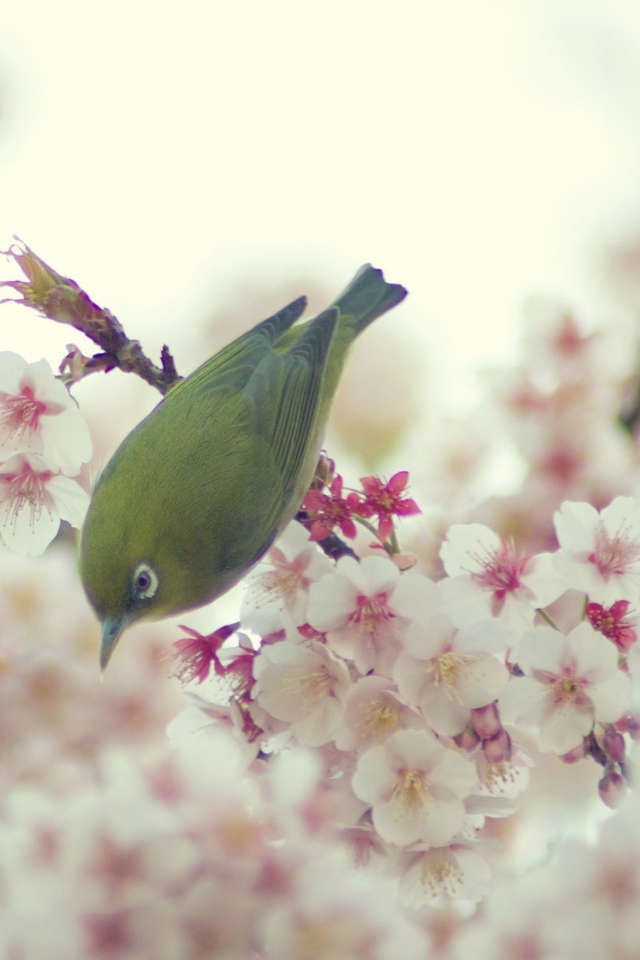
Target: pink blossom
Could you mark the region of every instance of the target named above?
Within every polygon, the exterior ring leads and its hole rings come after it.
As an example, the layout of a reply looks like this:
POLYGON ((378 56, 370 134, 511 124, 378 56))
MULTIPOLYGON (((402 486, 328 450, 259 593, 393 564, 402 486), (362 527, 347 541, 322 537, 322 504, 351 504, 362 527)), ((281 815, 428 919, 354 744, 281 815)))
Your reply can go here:
POLYGON ((364 502, 356 508, 355 512, 365 517, 378 516, 378 521, 377 533, 382 543, 386 542, 393 532, 393 516, 409 516, 421 513, 421 509, 414 500, 404 495, 409 479, 409 471, 400 471, 392 476, 386 484, 378 476, 372 476, 361 478, 361 482, 365 497, 364 502))
POLYGON ((637 638, 637 632, 636 628, 637 618, 629 613, 630 602, 626 600, 618 600, 607 608, 597 603, 588 603, 585 608, 585 615, 594 628, 615 643, 619 650, 626 652, 635 642, 637 638))
POLYGON ((359 497, 355 492, 349 493, 345 499, 342 495, 343 481, 342 476, 336 475, 331 481, 328 495, 314 488, 308 491, 303 502, 303 509, 307 511, 311 520, 310 539, 315 542, 323 539, 331 533, 334 527, 338 526, 342 534, 349 539, 354 539, 356 535, 356 527, 352 518, 354 513, 359 505, 359 497))
POLYGON ((556 568, 569 587, 586 592, 591 600, 606 605, 624 599, 637 602, 640 598, 640 499, 618 496, 600 513, 590 504, 565 501, 553 518, 560 548, 554 558, 556 568))
POLYGON ((91 458, 91 441, 88 427, 75 402, 63 384, 55 378, 48 362, 44 360, 29 364, 16 353, 4 352, 0 354, 0 461, 19 453, 39 454, 58 470, 69 475, 77 473, 81 464, 91 458))
POLYGON ((308 612, 309 624, 326 633, 329 646, 341 656, 354 661, 362 675, 373 669, 380 675, 390 676, 393 665, 401 649, 402 637, 411 619, 427 617, 431 609, 437 609, 437 589, 431 581, 419 574, 408 573, 401 575, 397 567, 388 559, 376 556, 368 556, 359 563, 350 557, 342 557, 337 563, 335 573, 326 576, 311 586, 308 612))
POLYGON ((505 648, 507 637, 498 622, 490 621, 459 631, 455 629, 448 618, 442 615, 422 624, 410 624, 404 642, 405 649, 396 662, 393 675, 400 694, 408 703, 419 708, 431 728, 440 735, 454 736, 462 732, 468 724, 472 709, 492 703, 499 695, 507 682, 509 675, 505 665, 492 655, 492 651, 505 648))
POLYGON ((464 799, 470 794, 476 783, 476 775, 472 764, 454 751, 443 746, 426 732, 418 730, 401 730, 389 737, 384 744, 372 748, 360 757, 352 782, 355 794, 372 805, 373 823, 382 838, 397 845, 406 845, 419 841, 439 846, 449 842, 461 828, 465 817, 464 799))
POLYGON ((218 656, 219 651, 223 643, 233 634, 236 625, 225 625, 209 635, 202 635, 198 631, 183 625, 179 626, 187 636, 174 642, 173 646, 175 651, 174 658, 176 662, 175 676, 183 683, 194 681, 201 684, 209 675, 212 664, 217 673, 223 673, 218 656))
POLYGON ((271 645, 263 645, 254 661, 254 674, 256 681, 252 694, 255 701, 272 716, 291 725, 291 731, 301 743, 311 746, 319 746, 331 739, 342 718, 343 702, 349 686, 349 674, 346 665, 321 644, 311 642, 305 646, 285 640, 271 645))
POLYGON ((499 699, 500 712, 504 720, 512 719, 539 728, 539 749, 563 755, 580 745, 584 737, 590 733, 596 721, 606 723, 615 722, 625 713, 630 693, 630 679, 618 669, 618 653, 616 647, 586 622, 582 622, 566 636, 548 627, 537 627, 523 635, 517 654, 518 664, 526 676, 512 678, 499 699))
POLYGON ((533 556, 519 555, 513 544, 504 541, 489 527, 475 524, 456 524, 450 527, 440 552, 441 558, 449 577, 439 583, 443 602, 443 609, 458 627, 468 626, 491 617, 499 617, 511 631, 516 632, 533 624, 536 608, 546 606, 558 598, 566 588, 555 572, 549 554, 533 556))
POLYGON ((0 464, 0 539, 11 551, 22 556, 42 554, 56 535, 62 519, 69 521, 72 525, 80 528, 90 499, 78 483, 54 470, 40 457, 34 454, 19 454, 0 464))

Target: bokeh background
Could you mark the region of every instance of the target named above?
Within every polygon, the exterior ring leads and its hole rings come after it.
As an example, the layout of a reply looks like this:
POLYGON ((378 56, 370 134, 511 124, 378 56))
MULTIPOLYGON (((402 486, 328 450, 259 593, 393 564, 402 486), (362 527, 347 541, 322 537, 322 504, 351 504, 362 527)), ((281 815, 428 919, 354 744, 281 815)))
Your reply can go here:
MULTIPOLYGON (((499 0, 488 5, 459 0, 444 4, 430 0, 328 0, 320 6, 288 0, 159 4, 144 0, 116 0, 105 7, 74 0, 4 5, 0 29, 0 241, 5 248, 16 233, 57 267, 79 280, 98 302, 108 305, 153 354, 167 340, 184 371, 200 359, 202 325, 247 303, 245 322, 258 318, 280 291, 330 295, 369 259, 410 289, 412 299, 387 323, 394 364, 419 367, 420 401, 454 409, 475 402, 474 369, 512 357, 518 311, 525 297, 541 292, 568 299, 599 319, 617 306, 606 259, 612 249, 633 245, 640 211, 639 169, 640 10, 632 0, 499 0)), ((56 360, 67 334, 4 310, 1 343, 35 358, 45 352, 56 360)))

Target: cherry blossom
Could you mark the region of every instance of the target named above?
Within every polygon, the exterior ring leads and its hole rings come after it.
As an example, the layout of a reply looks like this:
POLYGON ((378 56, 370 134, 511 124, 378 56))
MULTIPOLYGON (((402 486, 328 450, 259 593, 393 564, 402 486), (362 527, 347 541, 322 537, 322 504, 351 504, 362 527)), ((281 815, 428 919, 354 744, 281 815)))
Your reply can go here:
POLYGON ((632 601, 640 601, 640 499, 618 496, 600 513, 588 503, 564 502, 553 518, 560 548, 554 558, 556 568, 567 584, 588 594, 590 601, 608 604, 624 599, 632 601))
POLYGON ((635 642, 637 638, 637 631, 636 626, 637 618, 630 613, 630 602, 626 600, 618 600, 607 608, 597 603, 588 603, 585 608, 585 615, 594 628, 613 641, 621 651, 627 651, 635 642))
POLYGON ((360 504, 359 496, 354 492, 349 493, 346 498, 342 496, 343 480, 340 475, 336 475, 332 480, 329 486, 329 492, 325 493, 313 488, 308 491, 303 502, 303 509, 307 511, 312 521, 310 529, 310 540, 315 541, 322 540, 331 533, 334 527, 338 526, 342 534, 349 539, 354 539, 356 535, 356 527, 352 516, 360 504))
POLYGON ((630 694, 630 679, 618 669, 618 653, 616 647, 584 621, 565 636, 548 627, 538 627, 524 634, 517 650, 517 661, 526 676, 512 678, 499 699, 500 712, 504 720, 513 719, 539 728, 538 740, 540 749, 562 755, 579 746, 592 729, 596 721, 607 723, 616 721, 624 714, 630 694))
POLYGON ((311 746, 318 746, 330 740, 341 720, 343 709, 342 703, 349 685, 349 674, 346 665, 321 644, 313 643, 304 646, 286 640, 270 645, 263 646, 254 661, 254 675, 256 682, 252 694, 256 702, 274 718, 291 723, 291 731, 301 743, 311 746))
POLYGON ((54 470, 40 457, 34 454, 22 453, 0 463, 0 539, 11 551, 21 556, 42 554, 56 535, 62 518, 76 527, 81 526, 89 501, 88 496, 78 483, 54 470))
POLYGON ((373 668, 381 676, 390 676, 393 665, 401 649, 401 639, 411 619, 428 617, 430 610, 437 610, 437 589, 431 581, 419 574, 409 573, 401 575, 397 567, 385 557, 368 556, 359 563, 350 557, 341 557, 336 566, 335 573, 329 574, 311 586, 308 613, 309 624, 326 633, 329 646, 342 657, 352 660, 363 675, 373 668))
POLYGON ((420 840, 435 846, 445 844, 456 835, 462 826, 465 816, 464 800, 472 791, 476 783, 476 775, 473 766, 461 756, 443 746, 426 732, 418 730, 402 730, 395 733, 382 745, 371 748, 361 756, 352 779, 353 789, 357 796, 371 804, 373 823, 381 837, 391 843, 404 846, 420 840))
POLYGON ((534 556, 520 555, 513 544, 504 541, 490 528, 480 524, 454 524, 449 530, 439 553, 449 577, 440 582, 443 609, 458 627, 468 626, 491 617, 499 617, 511 631, 516 632, 533 624, 536 608, 545 607, 558 598, 565 589, 554 570, 549 554, 541 554, 534 556))
POLYGON ((359 678, 349 689, 344 703, 344 713, 341 724, 335 735, 336 746, 343 750, 357 749, 361 752, 371 746, 381 743, 397 730, 409 727, 423 727, 423 719, 399 695, 394 683, 387 678, 374 675, 359 678))
POLYGON ((223 643, 235 632, 233 626, 227 625, 206 636, 186 626, 181 627, 187 636, 174 642, 174 658, 176 662, 175 676, 183 683, 194 681, 201 684, 209 675, 213 663, 216 673, 221 671, 218 653, 223 643))
POLYGON ((492 703, 500 694, 509 679, 507 668, 491 653, 506 648, 507 635, 499 622, 489 621, 461 631, 456 630, 446 616, 442 615, 423 624, 410 624, 404 639, 404 649, 396 662, 393 673, 400 695, 410 704, 418 707, 433 730, 440 735, 454 736, 462 732, 468 724, 471 710, 492 703))
POLYGON ((389 539, 393 530, 393 516, 409 516, 421 513, 420 508, 415 501, 404 494, 410 477, 408 471, 400 471, 392 476, 388 482, 384 483, 379 477, 373 476, 361 478, 362 487, 365 494, 364 502, 358 506, 355 512, 365 517, 378 516, 377 534, 383 543, 389 539))
POLYGON ((305 623, 309 588, 311 584, 333 570, 332 563, 309 538, 309 533, 301 524, 294 521, 289 524, 274 546, 269 550, 266 558, 247 579, 247 589, 242 601, 240 617, 243 627, 264 636, 285 628, 288 634, 296 635, 298 626, 305 623))
POLYGON ((90 460, 92 447, 88 427, 75 402, 63 384, 55 378, 48 362, 44 360, 29 364, 16 353, 4 352, 0 354, 0 459, 7 459, 18 453, 39 454, 58 470, 69 475, 77 473, 82 463, 90 460))

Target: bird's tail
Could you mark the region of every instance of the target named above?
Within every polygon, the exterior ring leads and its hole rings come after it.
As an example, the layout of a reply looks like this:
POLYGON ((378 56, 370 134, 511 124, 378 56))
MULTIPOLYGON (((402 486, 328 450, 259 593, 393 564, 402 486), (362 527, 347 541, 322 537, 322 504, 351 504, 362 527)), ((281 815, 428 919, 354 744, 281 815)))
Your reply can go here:
POLYGON ((356 336, 378 317, 402 301, 408 293, 402 285, 388 283, 384 278, 382 271, 369 264, 364 264, 343 292, 334 302, 333 306, 338 307, 342 317, 353 318, 352 323, 353 335, 356 336))

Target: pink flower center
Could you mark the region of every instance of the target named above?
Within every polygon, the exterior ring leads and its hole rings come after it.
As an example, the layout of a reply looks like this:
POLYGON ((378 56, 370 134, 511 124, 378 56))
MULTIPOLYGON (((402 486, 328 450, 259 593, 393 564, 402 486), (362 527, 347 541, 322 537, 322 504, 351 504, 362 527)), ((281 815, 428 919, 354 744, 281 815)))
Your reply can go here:
POLYGON ((389 619, 393 614, 388 607, 388 599, 386 593, 382 592, 371 597, 364 595, 357 596, 357 609, 351 614, 349 618, 351 622, 357 624, 362 632, 369 633, 373 633, 381 622, 389 619))
POLYGON ((528 555, 518 558, 514 547, 507 543, 503 543, 500 548, 481 556, 473 558, 481 564, 483 569, 479 572, 475 572, 472 576, 481 586, 494 594, 493 601, 493 612, 496 616, 503 606, 506 596, 523 587, 521 579, 530 559, 528 555))
POLYGON ((40 417, 47 409, 47 405, 36 399, 32 388, 25 385, 17 396, 6 394, 0 395, 0 424, 8 425, 12 433, 17 433, 21 438, 28 431, 34 432, 38 430, 40 417))
POLYGON ((9 502, 9 509, 4 523, 16 523, 18 516, 23 509, 28 509, 31 515, 30 520, 31 528, 36 523, 44 507, 51 514, 52 499, 46 488, 47 482, 53 477, 53 473, 49 471, 35 472, 29 464, 25 463, 20 473, 10 474, 5 474, 2 478, 6 487, 1 499, 9 502))
POLYGON ((526 566, 527 558, 518 558, 511 554, 508 544, 503 544, 501 548, 481 560, 483 568, 482 572, 473 574, 475 578, 484 586, 495 592, 503 594, 517 589, 520 585, 520 578, 526 566))
POLYGON ((640 545, 635 541, 625 537, 624 530, 615 535, 612 539, 602 527, 596 532, 596 544, 595 551, 588 557, 588 561, 594 565, 602 577, 607 580, 614 575, 623 575, 628 572, 628 567, 640 558, 640 545))
POLYGON ((575 667, 565 667, 561 675, 542 670, 534 670, 533 675, 536 679, 550 687, 550 695, 552 702, 556 705, 567 704, 582 705, 587 698, 585 689, 588 685, 588 680, 575 675, 575 667))

